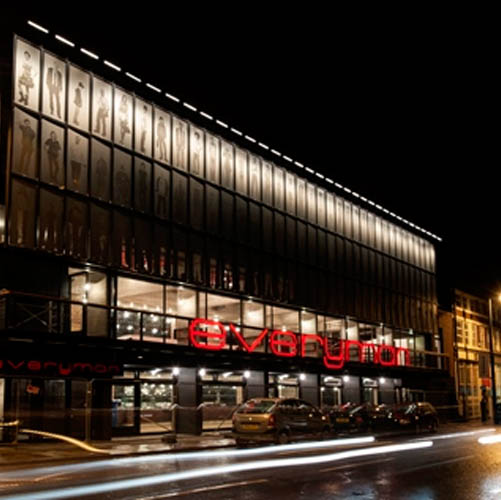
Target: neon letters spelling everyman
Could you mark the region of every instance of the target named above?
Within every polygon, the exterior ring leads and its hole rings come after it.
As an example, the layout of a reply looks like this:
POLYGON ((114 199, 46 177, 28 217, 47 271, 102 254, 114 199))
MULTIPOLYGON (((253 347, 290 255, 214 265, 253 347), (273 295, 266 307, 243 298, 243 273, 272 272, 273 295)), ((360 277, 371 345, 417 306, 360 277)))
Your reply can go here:
POLYGON ((373 357, 372 362, 388 367, 395 366, 410 366, 410 351, 406 348, 398 347, 382 344, 365 343, 354 340, 339 340, 334 353, 327 339, 317 334, 296 334, 290 331, 274 330, 270 333, 268 329, 264 328, 252 343, 248 344, 241 334, 238 328, 231 323, 227 329, 221 322, 200 318, 191 321, 189 328, 189 336, 191 344, 197 348, 212 351, 218 351, 224 349, 227 344, 228 330, 235 337, 241 347, 247 352, 253 353, 263 342, 268 335, 268 342, 272 353, 277 356, 284 357, 293 357, 297 356, 306 357, 306 347, 308 342, 313 342, 320 346, 323 352, 323 361, 325 366, 330 369, 337 370, 342 369, 346 362, 351 361, 350 353, 353 347, 357 354, 357 361, 364 363, 367 359, 373 357))

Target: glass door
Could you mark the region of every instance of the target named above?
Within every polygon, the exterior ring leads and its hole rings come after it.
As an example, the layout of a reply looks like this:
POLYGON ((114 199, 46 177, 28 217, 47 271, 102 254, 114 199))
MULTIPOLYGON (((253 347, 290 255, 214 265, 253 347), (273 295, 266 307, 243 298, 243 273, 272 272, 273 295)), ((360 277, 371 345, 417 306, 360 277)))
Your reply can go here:
POLYGON ((112 407, 111 411, 112 429, 112 434, 116 436, 125 435, 139 434, 139 414, 137 410, 138 389, 137 391, 138 384, 134 382, 129 383, 125 382, 112 384, 112 407))

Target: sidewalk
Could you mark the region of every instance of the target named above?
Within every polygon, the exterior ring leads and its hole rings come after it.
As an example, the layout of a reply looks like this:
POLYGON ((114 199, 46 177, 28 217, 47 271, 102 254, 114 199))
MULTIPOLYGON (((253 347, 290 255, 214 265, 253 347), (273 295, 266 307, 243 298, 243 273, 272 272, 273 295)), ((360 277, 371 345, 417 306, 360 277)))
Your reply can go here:
MULTIPOLYGON (((63 442, 55 441, 32 442, 22 441, 15 445, 0 445, 0 469, 27 467, 33 464, 37 465, 61 461, 66 463, 75 461, 111 458, 149 454, 175 452, 182 452, 231 447, 236 445, 228 431, 220 432, 206 432, 200 436, 181 434, 177 434, 177 442, 173 444, 162 441, 163 434, 117 438, 110 441, 96 441, 89 443, 93 446, 102 450, 106 450, 109 454, 93 453, 63 442)), ((479 421, 455 422, 440 425, 438 434, 443 434, 455 432, 465 432, 496 427, 491 420, 485 423, 479 421)), ((346 434, 341 437, 356 437, 357 434, 346 434)), ((434 434, 430 434, 430 439, 433 439, 434 434)), ((387 437, 383 435, 379 437, 387 437)))
POLYGON ((21 466, 58 461, 68 462, 85 459, 103 459, 124 456, 129 456, 169 452, 183 452, 234 446, 236 442, 230 437, 228 432, 207 432, 200 436, 181 434, 177 434, 177 442, 172 444, 162 441, 163 434, 115 438, 110 441, 94 441, 90 443, 93 447, 108 451, 109 454, 92 453, 67 443, 56 441, 49 441, 35 442, 21 441, 15 445, 0 445, 0 468, 11 466, 21 466))

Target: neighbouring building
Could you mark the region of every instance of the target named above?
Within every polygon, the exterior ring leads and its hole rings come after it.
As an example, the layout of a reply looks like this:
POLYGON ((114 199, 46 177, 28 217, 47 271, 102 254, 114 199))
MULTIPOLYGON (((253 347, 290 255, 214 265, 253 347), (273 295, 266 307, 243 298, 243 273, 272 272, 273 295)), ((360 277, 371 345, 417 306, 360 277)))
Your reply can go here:
POLYGON ((493 357, 495 369, 494 377, 497 397, 497 401, 501 403, 501 309, 496 297, 492 299, 492 340, 489 324, 489 300, 460 290, 454 289, 450 310, 440 309, 439 314, 439 326, 442 333, 444 345, 444 351, 452 361, 449 366, 451 376, 455 378, 455 384, 459 415, 467 419, 476 419, 481 417, 481 410, 480 403, 484 388, 490 397, 489 412, 493 415, 493 398, 492 363, 491 352, 493 357))

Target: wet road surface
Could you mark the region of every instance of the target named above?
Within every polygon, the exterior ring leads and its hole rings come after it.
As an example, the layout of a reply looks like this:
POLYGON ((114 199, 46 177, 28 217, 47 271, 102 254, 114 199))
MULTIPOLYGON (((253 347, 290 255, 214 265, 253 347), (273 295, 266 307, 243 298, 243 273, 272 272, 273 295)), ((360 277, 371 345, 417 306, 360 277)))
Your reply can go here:
POLYGON ((177 497, 209 500, 236 499, 243 500, 266 499, 436 499, 501 499, 501 442, 485 445, 478 443, 480 437, 498 435, 485 430, 456 433, 380 438, 372 442, 339 441, 307 442, 279 447, 252 448, 243 450, 229 449, 192 453, 153 455, 138 457, 80 462, 73 464, 0 471, 0 498, 14 498, 27 500, 67 498, 112 499, 137 499, 148 500, 177 497))

